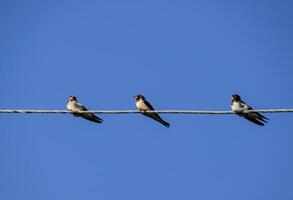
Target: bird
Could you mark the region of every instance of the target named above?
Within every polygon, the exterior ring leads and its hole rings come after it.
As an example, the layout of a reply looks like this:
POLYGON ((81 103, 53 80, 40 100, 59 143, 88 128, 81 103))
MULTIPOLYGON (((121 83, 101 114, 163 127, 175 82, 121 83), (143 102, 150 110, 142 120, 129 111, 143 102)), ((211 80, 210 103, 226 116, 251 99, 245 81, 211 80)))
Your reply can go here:
POLYGON ((236 113, 238 115, 258 125, 263 126, 266 124, 269 119, 257 112, 244 112, 246 111, 253 110, 253 108, 249 106, 249 105, 242 101, 241 97, 237 94, 235 94, 231 96, 231 107, 232 111, 236 113))
POLYGON ((77 117, 81 117, 90 121, 98 123, 102 123, 103 121, 103 120, 92 113, 78 113, 76 112, 83 111, 88 111, 87 108, 78 102, 76 97, 74 96, 70 96, 67 102, 67 104, 66 106, 68 110, 72 112, 73 115, 77 117))
POLYGON ((162 119, 157 113, 148 113, 145 111, 153 110, 155 110, 154 109, 151 104, 147 101, 143 95, 136 95, 135 97, 134 95, 135 101, 135 103, 138 110, 139 111, 144 115, 153 119, 157 121, 166 127, 169 128, 170 124, 162 119))

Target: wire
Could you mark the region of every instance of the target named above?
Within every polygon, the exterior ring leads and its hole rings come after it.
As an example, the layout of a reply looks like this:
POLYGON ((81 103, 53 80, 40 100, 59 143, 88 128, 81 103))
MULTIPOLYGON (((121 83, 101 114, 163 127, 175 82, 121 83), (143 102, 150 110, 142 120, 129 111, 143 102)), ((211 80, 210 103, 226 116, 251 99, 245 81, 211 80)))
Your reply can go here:
MULTIPOLYGON (((156 110, 154 111, 145 111, 145 113, 151 113, 155 112, 161 114, 238 114, 232 111, 216 111, 186 110, 156 110)), ((0 113, 26 113, 45 114, 72 114, 72 112, 65 110, 0 110, 0 113)), ((93 110, 89 111, 84 111, 74 112, 77 113, 86 113, 105 114, 131 114, 142 113, 142 112, 135 110, 93 110)), ((249 110, 243 112, 248 113, 253 112, 266 113, 286 113, 293 112, 293 109, 268 109, 266 110, 249 110)))

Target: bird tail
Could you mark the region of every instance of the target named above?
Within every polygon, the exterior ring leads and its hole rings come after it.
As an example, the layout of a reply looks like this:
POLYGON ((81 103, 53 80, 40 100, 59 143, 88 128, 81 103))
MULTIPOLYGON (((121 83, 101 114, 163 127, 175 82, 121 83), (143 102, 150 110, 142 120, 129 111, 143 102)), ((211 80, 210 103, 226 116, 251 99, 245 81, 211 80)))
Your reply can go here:
POLYGON ((262 126, 266 125, 264 123, 260 121, 256 118, 250 117, 245 116, 244 118, 258 125, 262 126))
POLYGON ((251 118, 253 118, 253 122, 257 124, 263 126, 266 122, 267 124, 269 119, 257 112, 253 112, 251 118), (257 123, 258 121, 260 123, 257 123), (255 122, 256 120, 257 122, 255 122))
POLYGON ((100 118, 96 117, 91 120, 89 120, 97 123, 102 123, 104 121, 100 118))
POLYGON ((162 119, 157 113, 152 113, 148 114, 144 114, 147 116, 157 121, 163 125, 168 128, 170 127, 170 124, 162 119))
POLYGON ((89 114, 84 115, 80 116, 90 121, 98 123, 102 123, 104 121, 102 119, 91 113, 89 114))
POLYGON ((168 122, 164 121, 160 122, 166 127, 169 128, 170 126, 170 124, 168 122))
POLYGON ((259 113, 257 113, 257 118, 261 121, 265 123, 267 123, 267 122, 269 119, 268 118, 264 116, 259 113))

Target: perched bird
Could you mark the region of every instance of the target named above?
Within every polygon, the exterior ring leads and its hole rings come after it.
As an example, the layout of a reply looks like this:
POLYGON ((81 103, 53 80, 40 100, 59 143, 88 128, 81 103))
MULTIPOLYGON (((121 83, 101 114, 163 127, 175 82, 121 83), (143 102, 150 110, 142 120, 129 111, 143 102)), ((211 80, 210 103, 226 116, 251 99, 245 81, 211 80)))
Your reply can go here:
POLYGON ((232 111, 233 111, 240 116, 258 125, 263 126, 269 119, 257 112, 244 112, 248 110, 253 110, 253 108, 248 105, 244 102, 242 101, 240 96, 236 94, 233 94, 231 98, 231 105, 232 111))
POLYGON ((104 121, 92 113, 77 113, 75 112, 83 111, 87 111, 87 108, 78 102, 76 97, 74 96, 70 96, 67 102, 67 104, 66 106, 68 110, 72 112, 74 116, 79 117, 81 117, 90 121, 98 123, 102 123, 104 121))
POLYGON ((150 113, 144 112, 150 110, 154 110, 154 109, 150 103, 146 100, 144 96, 140 95, 138 95, 134 97, 135 99, 135 103, 138 110, 138 111, 142 112, 142 114, 151 118, 157 121, 162 124, 166 127, 169 127, 170 125, 169 123, 165 121, 156 113, 150 113))

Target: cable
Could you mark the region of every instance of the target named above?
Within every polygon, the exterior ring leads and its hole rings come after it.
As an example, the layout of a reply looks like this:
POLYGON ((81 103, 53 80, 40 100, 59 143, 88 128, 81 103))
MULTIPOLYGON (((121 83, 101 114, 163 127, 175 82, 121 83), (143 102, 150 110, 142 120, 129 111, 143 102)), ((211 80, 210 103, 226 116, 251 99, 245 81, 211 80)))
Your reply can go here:
MULTIPOLYGON (((235 112, 231 111, 216 111, 186 110, 156 110, 154 111, 144 111, 147 113, 151 113, 155 112, 161 114, 236 114, 235 112)), ((65 110, 11 110, 6 109, 8 110, 0 110, 0 113, 29 113, 48 114, 72 114, 72 112, 65 110)), ((135 110, 93 110, 89 111, 85 111, 75 112, 78 113, 86 113, 105 114, 129 114, 142 113, 142 112, 135 110)), ((245 113, 253 112, 266 113, 284 113, 293 112, 293 109, 268 109, 266 110, 253 110, 245 111, 245 113)))

